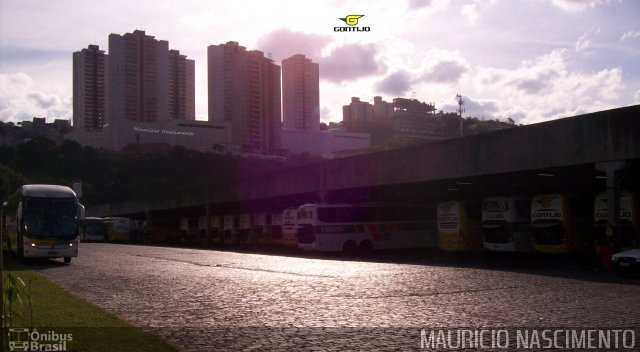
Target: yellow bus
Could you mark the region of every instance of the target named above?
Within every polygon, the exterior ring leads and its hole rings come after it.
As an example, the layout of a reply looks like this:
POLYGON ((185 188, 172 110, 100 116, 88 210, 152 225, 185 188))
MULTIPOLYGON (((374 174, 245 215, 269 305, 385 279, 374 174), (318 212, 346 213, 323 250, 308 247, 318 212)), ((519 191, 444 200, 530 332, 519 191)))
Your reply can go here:
POLYGON ((481 208, 479 204, 456 201, 438 203, 437 212, 437 219, 439 246, 441 250, 449 252, 464 251, 482 251, 483 247, 482 232, 480 225, 480 212, 481 208))
POLYGON ((586 199, 571 199, 566 195, 553 193, 551 194, 540 194, 533 197, 531 201, 531 224, 533 231, 533 242, 534 250, 545 253, 593 252, 595 248, 592 238, 592 230, 589 225, 588 218, 584 211, 585 205, 590 206, 586 199))
POLYGON ((131 226, 131 219, 124 217, 108 217, 103 219, 107 229, 107 242, 129 242, 130 238, 131 226))

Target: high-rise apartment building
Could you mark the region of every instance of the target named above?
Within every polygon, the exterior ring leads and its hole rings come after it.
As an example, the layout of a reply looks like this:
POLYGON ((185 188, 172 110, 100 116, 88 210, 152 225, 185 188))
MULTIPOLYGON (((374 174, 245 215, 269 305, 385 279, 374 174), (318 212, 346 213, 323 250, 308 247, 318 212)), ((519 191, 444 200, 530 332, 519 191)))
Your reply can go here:
POLYGON ((248 150, 264 153, 271 153, 280 147, 281 131, 281 120, 280 67, 264 56, 262 52, 254 50, 248 51, 236 42, 228 42, 224 44, 208 46, 208 108, 210 121, 230 122, 232 127, 232 143, 241 145, 248 150))
POLYGON ((101 131, 106 122, 106 66, 107 56, 104 51, 99 49, 98 45, 89 45, 89 47, 73 53, 73 125, 77 130, 86 131, 101 131))
POLYGON ((112 120, 126 119, 144 122, 156 122, 171 119, 195 119, 195 98, 194 61, 187 59, 177 51, 169 52, 167 40, 156 40, 153 36, 146 35, 144 31, 136 30, 132 33, 127 33, 123 35, 109 34, 109 115, 112 120))
POLYGON ((303 55, 298 54, 290 57, 282 61, 282 84, 283 106, 283 124, 285 130, 311 130, 316 131, 320 130, 319 78, 319 65, 314 63, 303 55))
POLYGON ((191 120, 195 120, 195 61, 187 59, 185 55, 181 55, 178 50, 169 50, 168 71, 168 94, 169 98, 168 105, 168 110, 169 118, 174 119, 191 120))

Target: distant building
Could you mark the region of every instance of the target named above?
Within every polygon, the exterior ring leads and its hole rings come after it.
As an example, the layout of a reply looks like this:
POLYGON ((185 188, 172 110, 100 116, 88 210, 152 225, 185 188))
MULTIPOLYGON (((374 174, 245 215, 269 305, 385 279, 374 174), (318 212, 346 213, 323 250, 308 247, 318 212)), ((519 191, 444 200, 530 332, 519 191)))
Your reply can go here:
POLYGON ((377 122, 385 123, 389 123, 394 110, 394 104, 389 102, 383 101, 381 96, 374 96, 373 113, 373 120, 377 122))
POLYGON ((370 103, 366 102, 362 102, 358 97, 351 97, 351 104, 343 106, 343 122, 346 126, 355 124, 359 122, 369 122, 373 120, 374 111, 373 107, 370 103))
POLYGON ((386 137, 379 139, 386 140, 390 138, 407 141, 413 140, 428 141, 436 141, 451 137, 447 135, 443 117, 435 115, 435 105, 419 101, 416 99, 396 98, 390 103, 382 100, 381 96, 375 96, 373 105, 367 102, 360 101, 358 97, 353 97, 350 104, 343 106, 343 122, 346 127, 356 127, 374 130, 379 130, 384 126, 388 126, 389 131, 384 133, 386 137))
POLYGON ((320 131, 320 125, 319 80, 319 65, 314 63, 303 55, 298 54, 290 57, 282 61, 282 84, 283 106, 283 130, 314 131, 320 131))
POLYGON ((0 122, 0 145, 5 145, 14 146, 36 138, 43 137, 53 140, 57 144, 61 144, 72 130, 70 120, 56 119, 51 123, 46 123, 46 118, 33 117, 32 121, 21 121, 16 124, 12 122, 0 122))
POLYGON ((84 145, 104 146, 104 136, 103 129, 107 122, 107 54, 96 45, 89 45, 89 47, 73 53, 73 111, 74 139, 84 145))
POLYGON ((267 154, 273 153, 280 148, 282 127, 281 116, 281 100, 280 67, 275 64, 260 51, 254 50, 248 51, 236 42, 231 41, 224 44, 208 46, 208 89, 209 121, 230 123, 232 129, 231 142, 242 146, 243 150, 267 154))
POLYGON ((415 99, 395 98, 393 102, 392 125, 397 138, 420 140, 438 140, 445 139, 444 129, 440 119, 435 114, 436 109, 434 105, 419 101, 415 99))

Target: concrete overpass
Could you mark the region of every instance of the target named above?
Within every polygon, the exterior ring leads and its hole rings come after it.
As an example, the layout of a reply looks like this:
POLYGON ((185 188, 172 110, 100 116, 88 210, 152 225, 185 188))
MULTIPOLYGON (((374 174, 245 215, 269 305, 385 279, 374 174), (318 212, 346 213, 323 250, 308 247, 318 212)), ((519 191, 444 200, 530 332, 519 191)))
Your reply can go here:
POLYGON ((87 211, 90 216, 127 215, 154 212, 158 214, 183 211, 204 213, 204 205, 227 210, 281 208, 324 198, 333 201, 387 200, 425 202, 456 198, 480 197, 492 193, 519 193, 523 194, 547 191, 599 192, 607 189, 607 184, 637 187, 640 167, 640 105, 636 105, 499 131, 387 151, 320 162, 241 179, 231 184, 214 185, 188 193, 176 195, 162 195, 155 199, 135 200, 92 207, 87 211), (605 184, 604 175, 609 176, 605 184))

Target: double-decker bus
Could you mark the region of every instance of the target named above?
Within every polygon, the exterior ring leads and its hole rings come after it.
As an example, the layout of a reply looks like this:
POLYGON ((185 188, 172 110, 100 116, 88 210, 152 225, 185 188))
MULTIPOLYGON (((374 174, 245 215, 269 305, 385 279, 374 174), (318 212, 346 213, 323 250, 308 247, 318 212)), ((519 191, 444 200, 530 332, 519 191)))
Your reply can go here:
POLYGON ((635 196, 629 192, 622 192, 620 196, 619 221, 619 234, 616 240, 607 235, 608 217, 607 193, 601 193, 596 196, 594 202, 594 221, 596 245, 600 247, 614 246, 621 250, 625 250, 633 248, 637 244, 640 225, 639 223, 637 206, 635 196))
POLYGON ((528 252, 533 251, 533 245, 532 232, 530 224, 530 200, 519 197, 490 197, 483 200, 482 207, 482 217, 483 241, 484 248, 489 251, 512 252, 528 252))
POLYGON ((71 259, 78 256, 78 247, 80 239, 80 223, 84 218, 84 207, 79 203, 75 192, 69 187, 57 185, 50 185, 34 184, 21 186, 9 199, 7 203, 7 221, 5 225, 6 234, 4 246, 8 252, 16 254, 20 258, 63 258, 65 263, 70 263, 71 259))
POLYGON ((481 251, 483 247, 482 234, 480 223, 480 205, 478 204, 456 201, 438 203, 437 212, 437 216, 439 247, 441 250, 449 252, 466 251, 481 251))
POLYGON ((595 248, 592 238, 592 231, 589 225, 588 216, 589 210, 584 211, 585 205, 590 206, 585 199, 571 199, 566 195, 554 193, 552 194, 542 194, 534 196, 531 201, 531 224, 533 231, 533 242, 534 250, 544 253, 592 252, 595 248))
POLYGON ((366 251, 374 249, 417 248, 432 246, 436 244, 436 237, 433 228, 433 221, 426 220, 427 214, 424 208, 418 207, 385 206, 334 204, 304 204, 297 209, 296 219, 298 247, 305 250, 353 252, 357 250, 366 251))

